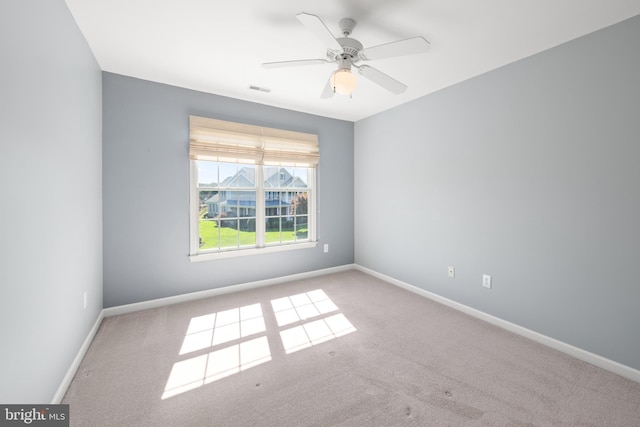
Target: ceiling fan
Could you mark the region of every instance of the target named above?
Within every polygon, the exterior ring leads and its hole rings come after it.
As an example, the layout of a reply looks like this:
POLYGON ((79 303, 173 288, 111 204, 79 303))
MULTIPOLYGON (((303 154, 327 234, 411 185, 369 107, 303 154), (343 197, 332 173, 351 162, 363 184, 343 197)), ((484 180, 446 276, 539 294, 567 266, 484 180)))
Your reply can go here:
POLYGON ((319 38, 328 47, 326 58, 314 59, 308 59, 262 63, 263 68, 274 68, 331 63, 335 63, 339 66, 331 75, 322 93, 320 98, 330 98, 335 93, 346 95, 351 95, 357 84, 357 80, 351 71, 352 67, 356 68, 359 74, 395 94, 400 94, 406 90, 407 86, 375 68, 359 63, 372 60, 424 53, 429 50, 430 43, 420 36, 366 48, 357 40, 349 37, 356 25, 356 21, 350 18, 344 18, 339 23, 343 37, 335 38, 320 18, 314 14, 301 13, 296 15, 297 19, 319 38))

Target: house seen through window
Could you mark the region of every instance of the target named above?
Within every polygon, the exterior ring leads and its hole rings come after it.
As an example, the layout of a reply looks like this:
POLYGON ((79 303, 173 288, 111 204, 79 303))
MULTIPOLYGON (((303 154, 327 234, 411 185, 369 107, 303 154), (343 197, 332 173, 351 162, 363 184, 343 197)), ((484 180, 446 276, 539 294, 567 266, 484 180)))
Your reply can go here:
POLYGON ((282 167, 263 167, 262 183, 256 182, 256 166, 229 163, 197 161, 199 204, 199 246, 201 250, 230 248, 256 245, 257 197, 258 190, 264 193, 264 212, 260 220, 265 222, 264 244, 308 241, 308 205, 309 191, 308 176, 309 168, 282 167))

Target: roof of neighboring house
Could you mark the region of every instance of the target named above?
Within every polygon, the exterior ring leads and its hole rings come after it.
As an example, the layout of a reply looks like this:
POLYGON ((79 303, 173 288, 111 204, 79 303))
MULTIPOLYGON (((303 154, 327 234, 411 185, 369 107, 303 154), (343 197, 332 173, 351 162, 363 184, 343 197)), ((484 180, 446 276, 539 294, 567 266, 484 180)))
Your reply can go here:
POLYGON ((222 187, 255 187, 255 169, 253 168, 241 167, 235 175, 226 178, 220 185, 222 187))
POLYGON ((213 195, 213 196, 206 200, 206 203, 217 203, 219 200, 219 194, 218 194, 213 195))
MULTIPOLYGON (((306 188, 307 186, 301 178, 292 176, 286 168, 266 167, 264 169, 265 176, 264 178, 265 188, 306 188)), ((238 188, 251 187, 255 186, 255 168, 245 167, 241 167, 235 175, 226 178, 220 185, 220 187, 234 187, 238 188)))

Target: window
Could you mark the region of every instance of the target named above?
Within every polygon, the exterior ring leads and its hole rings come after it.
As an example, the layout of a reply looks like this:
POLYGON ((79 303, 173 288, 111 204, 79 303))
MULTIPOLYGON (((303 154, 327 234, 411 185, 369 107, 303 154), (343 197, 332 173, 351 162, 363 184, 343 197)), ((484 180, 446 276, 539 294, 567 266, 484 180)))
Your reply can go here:
POLYGON ((219 257, 240 255, 266 251, 292 249, 315 246, 315 172, 319 159, 317 135, 307 134, 260 127, 190 116, 191 215, 191 248, 190 253, 192 261, 219 257))

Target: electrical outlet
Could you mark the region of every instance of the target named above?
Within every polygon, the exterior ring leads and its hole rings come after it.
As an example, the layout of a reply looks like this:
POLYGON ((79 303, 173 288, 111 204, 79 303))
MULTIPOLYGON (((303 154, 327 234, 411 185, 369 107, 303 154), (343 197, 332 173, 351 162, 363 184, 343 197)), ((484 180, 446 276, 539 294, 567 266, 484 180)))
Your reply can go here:
POLYGON ((484 274, 483 277, 483 287, 491 289, 491 276, 489 275, 484 274))
POLYGON ((324 244, 324 253, 328 253, 329 251, 329 244, 324 244))
POLYGON ((453 266, 449 266, 448 269, 448 277, 453 278, 455 278, 455 270, 453 266))

